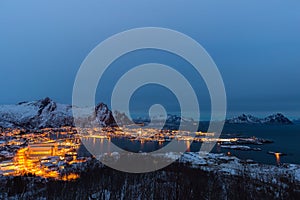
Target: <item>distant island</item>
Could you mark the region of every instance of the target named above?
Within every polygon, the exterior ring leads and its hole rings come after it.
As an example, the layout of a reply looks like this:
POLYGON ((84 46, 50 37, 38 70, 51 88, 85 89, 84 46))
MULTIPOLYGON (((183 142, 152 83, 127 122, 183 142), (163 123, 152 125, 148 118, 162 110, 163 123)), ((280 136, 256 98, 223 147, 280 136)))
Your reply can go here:
POLYGON ((266 117, 264 118, 260 118, 250 115, 243 114, 237 117, 235 117, 231 119, 226 120, 226 123, 241 124, 283 124, 287 125, 289 124, 293 124, 293 122, 282 114, 281 113, 277 113, 266 117))

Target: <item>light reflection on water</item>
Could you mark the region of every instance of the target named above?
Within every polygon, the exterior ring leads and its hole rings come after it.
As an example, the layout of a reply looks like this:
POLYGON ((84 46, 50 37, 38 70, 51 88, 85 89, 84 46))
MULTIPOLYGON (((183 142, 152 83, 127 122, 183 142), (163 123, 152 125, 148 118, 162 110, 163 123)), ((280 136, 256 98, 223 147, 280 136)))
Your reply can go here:
MULTIPOLYGON (((280 163, 291 163, 300 164, 300 150, 299 146, 300 136, 300 124, 286 125, 266 125, 244 124, 225 124, 223 131, 220 138, 237 137, 235 136, 244 137, 253 137, 269 139, 275 142, 273 143, 261 145, 251 145, 253 144, 246 145, 252 148, 261 148, 263 151, 252 151, 230 150, 231 154, 232 155, 242 159, 251 159, 257 162, 267 164, 277 165, 277 161, 275 156, 267 153, 270 152, 279 152, 284 153, 285 156, 280 156, 280 163)), ((158 148, 156 143, 150 143, 146 143, 141 146, 143 152, 147 152, 152 151, 158 148)), ((190 152, 196 152, 200 150, 201 144, 200 142, 192 142, 190 148, 190 152)), ((216 144, 212 151, 214 153, 223 153, 227 154, 228 150, 220 147, 216 144)), ((208 127, 208 123, 203 122, 200 126, 200 131, 206 132, 208 127)), ((127 143, 125 143, 125 150, 127 149, 134 148, 131 150, 137 152, 136 148, 132 147, 127 143)), ((136 143, 132 143, 133 147, 137 145, 136 143)), ((117 144, 119 142, 113 142, 117 144)))
POLYGON ((274 152, 280 152, 285 154, 285 156, 280 156, 280 163, 291 163, 300 164, 300 150, 299 146, 300 136, 300 124, 286 125, 272 125, 236 124, 225 124, 222 135, 228 134, 237 133, 241 134, 242 136, 249 137, 255 136, 261 138, 271 139, 274 143, 258 146, 263 150, 258 152, 246 151, 232 151, 232 153, 240 158, 245 159, 251 159, 258 162, 268 164, 276 165, 277 163, 275 155, 268 154, 269 151, 274 152))
POLYGON ((275 155, 276 161, 278 166, 279 164, 280 166, 280 157, 281 153, 274 153, 275 155))
MULTIPOLYGON (((88 156, 90 155, 84 147, 79 141, 74 141, 73 135, 56 133, 54 134, 49 134, 46 137, 42 136, 33 140, 37 141, 31 148, 41 149, 44 145, 52 140, 54 149, 42 150, 42 153, 30 151, 30 146, 19 149, 15 155, 14 159, 6 161, 0 163, 1 169, 5 175, 15 175, 34 174, 43 177, 47 177, 56 178, 64 180, 76 178, 76 174, 62 177, 58 172, 65 165, 57 166, 58 162, 65 162, 72 163, 76 162, 77 157, 76 153, 83 156, 88 156), (71 152, 75 153, 71 159, 67 154, 72 154, 71 152)), ((252 159, 255 161, 270 164, 280 164, 281 162, 296 163, 300 163, 300 152, 298 146, 298 142, 300 138, 300 125, 281 126, 251 125, 225 125, 223 133, 221 137, 226 138, 226 134, 241 133, 240 135, 248 137, 254 136, 274 140, 274 143, 259 146, 263 151, 248 151, 230 150, 231 155, 244 159, 252 159), (269 151, 286 153, 288 155, 281 157, 281 154, 276 153, 272 155, 268 154, 269 151)), ((123 137, 107 137, 107 139, 103 138, 85 138, 85 141, 101 152, 106 152, 110 153, 114 151, 111 142, 125 150, 135 152, 152 152, 161 148, 168 144, 170 141, 157 141, 133 140, 123 137)), ((195 152, 199 151, 201 146, 201 142, 193 142, 187 140, 183 141, 177 141, 179 145, 185 145, 188 151, 195 152)), ((217 153, 221 152, 226 154, 228 150, 221 148, 219 144, 211 151, 217 153)), ((251 147, 257 147, 257 145, 247 145, 251 147)))
MULTIPOLYGON (((92 138, 84 137, 86 138, 82 138, 83 143, 82 146, 86 145, 90 150, 90 147, 94 151, 100 153, 111 153, 118 150, 114 149, 111 143, 126 151, 138 153, 139 152, 152 152, 158 150, 167 145, 168 145, 169 141, 153 141, 135 140, 131 140, 127 138, 121 137, 112 137, 108 139, 92 138)), ((192 142, 187 140, 185 141, 177 141, 178 145, 183 145, 187 148, 187 152, 191 151, 191 147, 189 146, 193 143, 192 142)), ((78 153, 84 155, 86 155, 85 154, 87 150, 85 148, 80 148, 78 153)), ((193 151, 199 151, 201 145, 198 145, 198 147, 193 146, 193 151)), ((172 149, 175 153, 178 149, 172 149)))

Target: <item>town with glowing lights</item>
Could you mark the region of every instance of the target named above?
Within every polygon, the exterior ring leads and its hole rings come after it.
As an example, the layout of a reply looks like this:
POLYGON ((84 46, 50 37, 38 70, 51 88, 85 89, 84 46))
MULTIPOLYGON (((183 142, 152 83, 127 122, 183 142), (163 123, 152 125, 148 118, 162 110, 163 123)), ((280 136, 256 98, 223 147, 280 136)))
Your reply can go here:
POLYGON ((191 119, 169 114, 166 119, 157 118, 150 120, 146 118, 138 118, 132 123, 124 113, 117 112, 113 115, 105 103, 99 103, 95 108, 95 112, 85 120, 78 120, 80 126, 75 126, 71 106, 57 103, 48 98, 30 102, 23 102, 13 105, 0 106, 0 199, 37 199, 44 197, 51 199, 75 199, 79 197, 83 199, 118 199, 129 190, 133 199, 141 193, 153 200, 164 196, 158 188, 168 189, 177 187, 179 192, 183 192, 192 190, 198 191, 199 180, 206 180, 201 186, 206 191, 198 195, 206 195, 208 190, 216 185, 220 188, 220 194, 228 193, 233 188, 240 187, 240 182, 251 183, 253 187, 261 188, 263 194, 273 196, 277 194, 288 195, 284 192, 290 189, 296 196, 300 183, 300 165, 285 160, 293 158, 288 152, 281 151, 276 141, 271 138, 257 137, 254 130, 249 134, 237 132, 233 130, 248 130, 242 128, 271 127, 284 128, 293 126, 291 121, 281 114, 276 114, 260 119, 245 115, 226 120, 224 131, 220 134, 209 132, 208 123, 195 121, 191 119), (131 168, 139 165, 134 160, 137 156, 142 159, 142 167, 154 166, 155 172, 136 174, 122 172, 113 167, 125 161, 131 168), (149 193, 143 186, 154 179, 156 184, 149 193), (189 187, 185 184, 180 188, 178 180, 197 182, 189 187), (167 162, 170 164, 162 168, 156 168, 159 162, 167 162), (122 119, 124 124, 117 125, 115 119, 122 119), (202 147, 206 145, 213 147, 208 151, 202 147), (260 186, 261 182, 273 184, 260 186), (222 189, 223 182, 228 188, 222 189))
MULTIPOLYGON (((0 137, 0 175, 7 176, 22 176, 27 175, 64 180, 78 179, 79 175, 66 170, 85 162, 93 156, 91 155, 87 157, 82 156, 78 156, 80 146, 82 145, 81 140, 91 139, 95 142, 97 140, 112 142, 111 139, 121 138, 129 141, 141 143, 142 145, 148 142, 156 142, 160 145, 175 140, 179 142, 184 142, 186 146, 186 152, 190 152, 190 147, 192 143, 203 143, 216 142, 218 148, 228 149, 227 156, 231 155, 230 150, 256 151, 260 151, 260 147, 254 148, 247 146, 247 144, 254 144, 258 146, 268 143, 272 143, 272 141, 253 137, 249 138, 240 137, 230 138, 217 138, 214 133, 181 131, 171 130, 157 130, 153 128, 104 128, 83 128, 63 127, 61 128, 46 128, 34 131, 30 131, 23 129, 2 129, 0 137)), ((273 153, 276 157, 278 164, 280 164, 280 153, 273 153)), ((108 149, 104 153, 109 155, 113 153, 108 149)), ((249 163, 254 162, 249 159, 249 163)))

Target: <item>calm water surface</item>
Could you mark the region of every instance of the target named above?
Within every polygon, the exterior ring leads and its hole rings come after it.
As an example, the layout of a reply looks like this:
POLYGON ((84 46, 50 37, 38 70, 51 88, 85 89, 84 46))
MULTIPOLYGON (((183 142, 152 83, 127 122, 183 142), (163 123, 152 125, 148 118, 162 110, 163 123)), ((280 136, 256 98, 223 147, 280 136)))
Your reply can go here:
MULTIPOLYGON (((288 125, 256 125, 234 124, 225 124, 221 137, 225 138, 232 137, 250 137, 254 136, 260 138, 269 139, 275 142, 274 143, 261 145, 246 145, 252 147, 258 147, 262 149, 262 151, 245 151, 225 149, 215 147, 212 151, 216 153, 220 152, 227 153, 229 150, 233 156, 234 155, 242 159, 251 159, 257 162, 269 164, 276 164, 275 156, 267 153, 269 151, 286 153, 286 156, 281 156, 281 163, 295 163, 300 164, 300 124, 288 125)), ((148 142, 142 143, 139 141, 134 141, 124 138, 112 138, 110 141, 128 151, 137 152, 141 151, 146 152, 150 152, 158 149, 168 144, 168 142, 161 143, 157 142, 148 142)), ((89 144, 94 145, 95 147, 105 151, 111 151, 108 149, 102 149, 104 148, 108 148, 107 141, 99 139, 88 139, 89 144)), ((202 143, 192 143, 190 147, 190 151, 199 151, 202 143)), ((82 146, 79 151, 80 154, 84 155, 88 154, 86 149, 82 146)), ((202 131, 206 131, 207 127, 207 123, 202 123, 202 131)), ((185 141, 177 141, 184 144, 189 146, 189 143, 185 141)))

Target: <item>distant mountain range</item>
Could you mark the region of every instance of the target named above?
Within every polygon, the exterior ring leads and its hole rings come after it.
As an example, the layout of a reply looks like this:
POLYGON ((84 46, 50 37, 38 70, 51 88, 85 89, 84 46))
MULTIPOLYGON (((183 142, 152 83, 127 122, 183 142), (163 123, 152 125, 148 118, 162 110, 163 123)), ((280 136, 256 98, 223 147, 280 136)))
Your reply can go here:
MULTIPOLYGON (((47 98, 40 100, 28 102, 22 102, 15 105, 0 105, 0 127, 5 128, 17 128, 35 129, 49 127, 74 126, 74 119, 72 113, 72 105, 60 104, 55 102, 47 97, 47 98)), ((103 103, 97 104, 93 115, 89 117, 88 122, 84 121, 81 123, 90 123, 104 127, 109 126, 115 126, 116 124, 115 119, 119 119, 118 122, 120 121, 125 124, 129 124, 129 118, 125 114, 118 112, 113 113, 109 109, 107 105, 103 103)), ((278 114, 271 115, 265 118, 258 118, 251 115, 243 115, 226 120, 226 123, 245 124, 290 124, 294 123, 282 114, 278 113, 278 114)), ((175 115, 168 115, 166 122, 168 124, 179 125, 181 121, 181 118, 175 115)), ((137 123, 142 122, 147 122, 148 120, 139 119, 133 120, 137 123)), ((182 119, 183 123, 189 119, 182 119)))
POLYGON ((251 115, 249 115, 243 114, 237 117, 235 117, 231 119, 226 120, 226 123, 241 124, 293 124, 293 122, 282 114, 281 113, 277 113, 266 117, 264 118, 258 118, 251 115))

